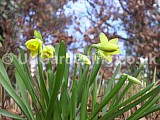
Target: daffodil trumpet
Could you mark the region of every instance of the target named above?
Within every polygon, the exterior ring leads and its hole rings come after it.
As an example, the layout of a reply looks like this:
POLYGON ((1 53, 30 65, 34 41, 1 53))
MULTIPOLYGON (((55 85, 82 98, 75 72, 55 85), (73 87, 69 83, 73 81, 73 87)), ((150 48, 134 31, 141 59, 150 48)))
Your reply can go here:
POLYGON ((35 58, 38 54, 39 53, 41 53, 42 49, 42 43, 43 43, 40 39, 36 38, 35 39, 31 39, 29 40, 25 43, 27 48, 31 51, 30 52, 31 57, 35 58))
POLYGON ((41 55, 42 59, 47 58, 53 58, 54 56, 55 49, 54 48, 52 45, 46 45, 42 51, 41 55))

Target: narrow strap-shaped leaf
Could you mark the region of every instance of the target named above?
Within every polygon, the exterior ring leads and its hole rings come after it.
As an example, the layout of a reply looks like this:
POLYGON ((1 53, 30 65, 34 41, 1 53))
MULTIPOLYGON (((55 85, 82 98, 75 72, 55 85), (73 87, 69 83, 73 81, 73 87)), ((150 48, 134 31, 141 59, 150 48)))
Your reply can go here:
POLYGON ((70 63, 69 65, 70 60, 68 57, 66 60, 65 71, 64 75, 64 79, 62 87, 61 97, 60 101, 61 101, 62 117, 63 120, 67 120, 68 119, 69 111, 70 113, 69 109, 70 110, 69 108, 70 104, 69 106, 68 93, 68 83, 69 71, 70 63))
POLYGON ((58 100, 58 97, 55 103, 55 106, 56 110, 54 112, 54 117, 53 120, 55 120, 54 118, 56 118, 56 120, 60 120, 62 120, 61 115, 60 104, 58 100))
MULTIPOLYGON (((124 89, 120 96, 117 100, 115 104, 113 105, 116 106, 121 102, 121 101, 124 96, 133 83, 131 82, 128 83, 128 84, 124 89)), ((133 77, 137 77, 143 68, 143 65, 140 65, 140 66, 136 71, 133 76, 133 77)))
POLYGON ((88 86, 90 87, 94 80, 97 75, 100 68, 101 67, 102 59, 98 59, 100 60, 97 60, 93 67, 93 68, 90 75, 89 80, 88 86))
POLYGON ((57 42, 55 45, 55 55, 56 59, 58 59, 59 47, 57 46, 59 46, 57 42))
POLYGON ((66 59, 65 70, 64 77, 64 81, 67 85, 68 87, 68 79, 69 75, 70 63, 70 58, 68 58, 66 59))
MULTIPOLYGON (((92 113, 94 111, 97 103, 97 86, 98 74, 97 77, 94 81, 93 89, 92 100, 92 113)), ((98 114, 96 117, 95 116, 93 120, 97 120, 98 114)))
POLYGON ((17 94, 14 90, 13 87, 10 86, 10 83, 9 85, 7 81, 1 73, 0 72, 0 76, 1 80, 0 78, 0 84, 2 84, 2 85, 8 93, 16 102, 20 107, 21 108, 23 112, 26 116, 28 119, 32 120, 32 119, 25 105, 17 94))
POLYGON ((104 98, 108 95, 111 90, 113 84, 116 76, 118 73, 120 66, 120 64, 117 65, 119 66, 117 66, 115 71, 113 75, 110 80, 105 92, 104 98))
POLYGON ((88 94, 89 90, 85 84, 84 90, 83 97, 82 95, 81 109, 80 116, 80 120, 86 120, 87 116, 88 118, 87 114, 88 116, 87 106, 88 98, 88 94))
POLYGON ((100 59, 97 61, 96 62, 94 65, 90 75, 89 80, 87 84, 88 85, 84 87, 86 87, 84 90, 84 95, 82 97, 82 101, 81 110, 80 119, 83 120, 87 118, 88 117, 87 114, 88 116, 87 111, 87 105, 89 93, 89 89, 91 85, 92 83, 93 85, 93 82, 95 79, 97 75, 101 65, 102 61, 102 59, 100 59))
POLYGON ((77 71, 77 63, 75 63, 74 71, 74 75, 72 87, 72 91, 71 100, 70 105, 71 103, 70 107, 71 105, 70 110, 70 120, 74 120, 76 116, 76 112, 77 98, 77 88, 76 90, 77 83, 76 79, 77 71))
POLYGON ((40 106, 43 114, 44 114, 44 109, 41 104, 38 97, 36 92, 31 81, 30 79, 29 81, 29 79, 26 75, 23 68, 22 69, 22 65, 20 65, 16 57, 14 57, 16 56, 12 54, 13 62, 17 71, 19 74, 24 83, 30 94, 34 103, 35 110, 35 112, 36 110, 38 115, 36 116, 40 116, 40 113, 38 112, 37 103, 37 101, 40 106))
POLYGON ((9 79, 4 66, 1 59, 0 60, 0 73, 2 73, 9 85, 12 86, 9 79))
POLYGON ((63 120, 67 120, 68 119, 69 111, 69 101, 67 97, 68 92, 67 89, 68 86, 67 85, 65 81, 62 86, 61 98, 60 102, 61 100, 62 117, 63 120))
POLYGON ((150 99, 145 102, 145 104, 144 104, 136 111, 126 120, 133 120, 138 119, 141 114, 142 114, 154 105, 160 98, 160 96, 158 97, 155 96, 158 94, 154 93, 150 98, 150 99), (155 97, 156 97, 156 98, 155 99, 155 97))
POLYGON ((131 97, 122 103, 109 110, 104 116, 104 118, 106 118, 113 114, 114 114, 115 111, 122 107, 126 105, 132 101, 143 95, 152 88, 154 84, 151 84, 145 88, 141 91, 135 95, 131 97))
POLYGON ((29 112, 31 117, 32 117, 33 120, 34 118, 34 116, 29 103, 27 94, 27 90, 22 80, 17 71, 17 69, 15 73, 16 81, 17 84, 22 97, 22 99, 25 105, 29 112))
POLYGON ((157 87, 155 88, 151 91, 146 94, 132 103, 131 103, 128 105, 119 110, 118 109, 119 107, 120 109, 120 106, 116 107, 117 109, 115 109, 114 114, 113 113, 111 114, 107 114, 103 116, 100 120, 105 120, 107 117, 107 120, 112 120, 112 119, 117 117, 118 116, 122 114, 133 107, 142 102, 151 96, 155 94, 154 93, 158 94, 159 93, 155 91, 159 91, 160 88, 157 87))
POLYGON ((77 95, 81 95, 80 94, 82 91, 85 84, 86 81, 87 83, 86 79, 88 74, 89 69, 89 65, 86 65, 86 67, 83 73, 80 77, 81 78, 79 82, 78 81, 77 91, 77 95))
POLYGON ((54 111, 54 107, 53 107, 55 103, 55 101, 58 95, 58 92, 60 88, 64 75, 65 66, 66 58, 65 60, 66 56, 66 50, 64 41, 61 41, 61 42, 58 55, 58 59, 57 70, 56 74, 55 83, 54 89, 52 94, 51 97, 48 108, 47 109, 46 113, 47 113, 45 118, 46 120, 50 120, 52 116, 52 114, 54 111))
POLYGON ((40 79, 39 77, 40 81, 40 86, 41 98, 41 102, 44 108, 49 104, 49 98, 47 90, 45 83, 43 72, 42 62, 39 60, 41 59, 39 55, 38 60, 38 65, 39 71, 39 75, 40 79), (45 102, 46 102, 47 105, 45 105, 45 102))
POLYGON ((54 87, 55 82, 55 78, 54 74, 52 70, 47 70, 48 78, 49 88, 48 93, 50 98, 51 97, 54 87))
POLYGON ((94 81, 93 88, 92 101, 92 113, 95 109, 95 108, 97 100, 97 86, 98 74, 97 77, 94 81))
MULTIPOLYGON (((117 65, 119 66, 117 66, 115 71, 109 82, 109 85, 108 83, 107 87, 105 91, 105 94, 103 98, 104 99, 109 93, 110 92, 114 82, 116 76, 119 70, 120 66, 120 64, 117 65)), ((104 115, 106 113, 107 105, 103 108, 102 113, 104 115)))
POLYGON ((15 114, 9 112, 2 109, 0 109, 0 115, 4 116, 15 119, 20 120, 25 120, 25 119, 15 114))
POLYGON ((140 115, 138 119, 139 119, 148 115, 159 110, 160 110, 160 104, 157 104, 151 107, 151 108, 147 110, 142 114, 140 115))
POLYGON ((89 118, 89 120, 92 120, 94 117, 95 116, 99 113, 106 104, 108 104, 108 103, 114 96, 119 90, 123 85, 125 81, 127 78, 126 76, 122 77, 121 77, 119 81, 115 87, 113 89, 102 101, 95 109, 90 115, 89 118))
MULTIPOLYGON (((35 87, 34 84, 33 80, 31 76, 31 73, 29 67, 27 63, 27 61, 24 51, 20 48, 19 47, 21 55, 21 60, 22 64, 19 65, 24 69, 24 71, 26 74, 26 76, 31 86, 31 88, 33 88, 35 87)), ((38 108, 36 104, 34 104, 36 115, 36 119, 38 120, 42 119, 41 118, 38 108)), ((33 89, 34 93, 37 94, 35 90, 33 89)), ((40 103, 38 99, 37 98, 38 103, 40 103)), ((44 113, 43 107, 42 110, 44 113)), ((22 79, 23 83, 24 83, 24 82, 22 79)), ((39 88, 39 83, 38 86, 39 88)), ((35 102, 34 99, 33 101, 35 102)))
POLYGON ((28 79, 32 84, 30 84, 34 86, 33 83, 31 75, 30 69, 27 63, 27 60, 26 60, 24 51, 20 48, 21 58, 21 62, 22 62, 21 66, 23 67, 25 72, 27 75, 26 76, 28 79))

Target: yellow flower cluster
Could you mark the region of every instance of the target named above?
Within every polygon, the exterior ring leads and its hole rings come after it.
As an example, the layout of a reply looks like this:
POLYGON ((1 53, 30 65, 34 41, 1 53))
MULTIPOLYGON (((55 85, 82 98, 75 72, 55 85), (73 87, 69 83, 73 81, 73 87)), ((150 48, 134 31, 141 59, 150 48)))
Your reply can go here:
POLYGON ((31 39, 26 42, 26 46, 30 51, 30 53, 31 57, 35 58, 38 54, 39 53, 40 53, 42 58, 44 59, 45 58, 53 58, 55 50, 53 46, 51 45, 47 45, 43 48, 45 49, 42 49, 42 45, 43 43, 40 39, 36 38, 35 39, 31 39))
MULTIPOLYGON (((109 42, 108 39, 103 32, 102 34, 101 32, 100 37, 100 43, 96 44, 92 44, 90 48, 94 47, 95 48, 97 49, 97 53, 102 57, 106 59, 110 62, 112 61, 112 55, 119 54, 120 54, 119 46, 117 45, 118 41, 118 38, 111 39, 109 42)), ((32 57, 34 58, 39 54, 37 53, 41 54, 42 59, 47 58, 53 58, 55 51, 54 47, 51 45, 47 45, 43 47, 43 50, 42 47, 42 43, 43 45, 42 39, 38 39, 43 37, 38 37, 42 35, 39 34, 41 33, 35 32, 36 33, 35 36, 39 36, 34 39, 31 39, 26 42, 26 46, 30 51, 31 58, 32 57)), ((79 55, 78 54, 79 58, 80 59, 86 64, 90 65, 91 63, 87 56, 80 54, 79 55)), ((69 56, 70 55, 66 54, 66 57, 69 58, 69 56)))

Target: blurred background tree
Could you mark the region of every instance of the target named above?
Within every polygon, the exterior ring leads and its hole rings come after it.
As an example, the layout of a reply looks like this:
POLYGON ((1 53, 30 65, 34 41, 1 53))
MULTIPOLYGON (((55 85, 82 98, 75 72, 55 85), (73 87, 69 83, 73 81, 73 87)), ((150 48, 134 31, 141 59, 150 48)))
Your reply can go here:
MULTIPOLYGON (((148 67, 150 72, 145 75, 149 79, 151 79, 153 75, 153 71, 156 65, 157 69, 158 67, 157 73, 157 77, 160 78, 160 22, 160 4, 158 0, 86 0, 81 4, 85 4, 86 11, 83 11, 82 15, 75 16, 75 24, 76 22, 75 28, 77 33, 75 34, 81 34, 88 45, 91 43, 97 43, 99 40, 99 34, 100 32, 104 32, 109 39, 113 38, 118 37, 121 42, 121 46, 123 51, 121 55, 124 56, 133 56, 137 59, 135 63, 134 62, 134 66, 138 60, 139 63, 139 59, 138 57, 148 58, 152 58, 156 57, 156 64, 152 61, 150 62, 148 67)), ((106 73, 105 75, 107 79, 112 73, 113 69, 108 68, 106 73)), ((125 69, 123 70, 128 70, 127 66, 131 67, 132 66, 126 63, 121 67, 125 69)))
MULTIPOLYGON (((17 49, 14 49, 20 46, 24 46, 25 41, 33 37, 33 30, 36 29, 41 32, 44 38, 46 44, 59 42, 63 38, 68 45, 68 50, 73 51, 71 52, 81 51, 86 45, 90 45, 92 43, 97 43, 99 40, 99 36, 100 32, 104 32, 109 39, 113 38, 118 37, 120 41, 120 45, 122 49, 122 56, 131 55, 137 57, 147 57, 151 54, 157 57, 157 63, 160 63, 160 31, 159 27, 160 23, 160 12, 158 0, 72 0, 74 1, 66 0, 5 0, 1 0, 0 5, 0 40, 1 44, 0 51, 0 58, 4 53, 12 51, 12 52, 17 53, 17 49)), ((107 80, 112 74, 113 67, 109 67, 104 75, 107 80)), ((155 66, 160 67, 159 64, 154 64, 150 64, 151 74, 153 74, 153 70, 155 66)), ((131 67, 126 63, 121 67, 127 70, 127 66, 131 67)), ((159 79, 160 75, 159 70, 157 70, 157 76, 159 79)), ((114 65, 118 62, 114 59, 114 65)))

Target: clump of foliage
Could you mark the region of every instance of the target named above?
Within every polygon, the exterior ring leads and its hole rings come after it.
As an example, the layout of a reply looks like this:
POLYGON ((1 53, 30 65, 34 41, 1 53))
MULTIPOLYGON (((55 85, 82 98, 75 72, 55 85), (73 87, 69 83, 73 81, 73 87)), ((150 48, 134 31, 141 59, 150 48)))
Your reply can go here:
POLYGON ((90 59, 85 55, 81 54, 77 54, 76 59, 74 66, 74 73, 72 81, 72 84, 68 86, 68 83, 70 79, 70 63, 67 61, 71 61, 67 53, 66 55, 66 47, 64 41, 60 41, 60 45, 56 44, 54 50, 54 46, 49 45, 42 48, 43 40, 42 36, 39 32, 35 31, 34 34, 36 38, 31 40, 27 41, 26 45, 30 52, 32 57, 37 57, 38 67, 36 72, 35 77, 32 77, 29 68, 29 64, 25 60, 24 50, 20 49, 21 53, 21 63, 14 54, 11 54, 14 66, 15 66, 15 75, 18 91, 14 89, 11 83, 7 74, 4 66, 1 59, 0 62, 0 83, 8 93, 15 101, 23 113, 24 117, 6 111, 0 108, 0 114, 4 116, 10 117, 16 119, 25 120, 23 119, 32 120, 53 120, 51 119, 60 120, 87 120, 97 120, 101 112, 100 120, 111 120, 123 114, 127 111, 139 104, 143 103, 141 107, 127 118, 127 120, 134 120, 139 119, 147 115, 160 109, 160 104, 157 104, 157 102, 160 98, 158 95, 160 91, 160 85, 156 85, 153 83, 148 86, 129 98, 124 100, 123 99, 129 88, 134 84, 140 85, 141 81, 137 77, 143 67, 141 64, 132 77, 127 74, 122 74, 119 78, 118 82, 115 81, 115 77, 120 69, 120 65, 117 66, 115 71, 106 88, 105 93, 101 102, 99 104, 97 101, 98 94, 97 93, 98 87, 97 89, 98 74, 101 67, 102 62, 103 58, 111 61, 111 55, 119 54, 119 48, 117 44, 118 39, 113 39, 109 41, 103 33, 100 36, 100 43, 91 45, 89 49, 89 56, 93 48, 95 49, 95 59, 92 68, 90 59), (92 100, 91 111, 88 111, 87 107, 88 105, 88 100, 91 95, 92 100), (56 70, 53 69, 52 62, 51 58, 55 55, 57 59, 55 66, 56 70), (43 70, 43 65, 42 60, 47 59, 46 70, 43 70), (78 64, 79 59, 80 61, 80 68, 78 64), (29 101, 28 96, 31 96, 29 101))

